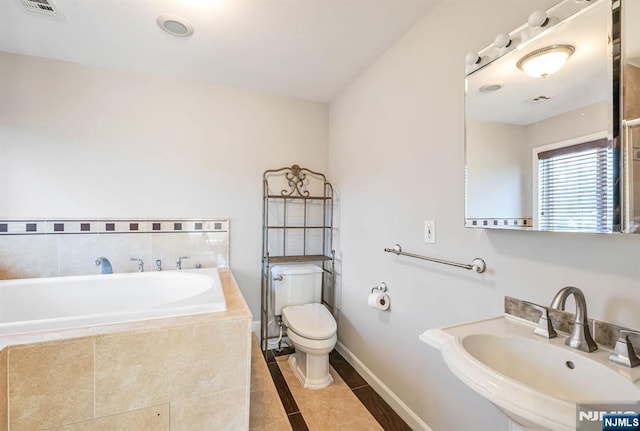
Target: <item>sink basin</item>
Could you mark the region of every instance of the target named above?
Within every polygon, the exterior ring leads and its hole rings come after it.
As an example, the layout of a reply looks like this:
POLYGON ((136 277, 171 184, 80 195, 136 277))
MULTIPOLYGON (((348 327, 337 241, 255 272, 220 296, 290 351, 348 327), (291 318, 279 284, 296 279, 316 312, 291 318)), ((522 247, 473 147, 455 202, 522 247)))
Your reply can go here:
POLYGON ((564 345, 564 340, 568 334, 559 333, 557 338, 549 340, 533 335, 535 324, 510 316, 497 318, 444 328, 428 330, 419 337, 422 341, 439 349, 450 370, 467 385, 495 404, 513 420, 526 428, 559 431, 576 430, 576 403, 635 402, 640 399, 640 368, 629 369, 607 361, 610 350, 601 347, 598 351, 591 353, 580 352, 564 345))

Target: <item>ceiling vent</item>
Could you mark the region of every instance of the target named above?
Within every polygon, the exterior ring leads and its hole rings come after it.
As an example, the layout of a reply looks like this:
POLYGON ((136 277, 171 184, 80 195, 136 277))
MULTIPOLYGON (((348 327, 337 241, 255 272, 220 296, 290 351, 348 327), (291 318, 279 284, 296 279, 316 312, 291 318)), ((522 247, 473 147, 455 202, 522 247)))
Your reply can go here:
POLYGON ((527 103, 536 104, 544 102, 549 100, 552 99, 553 96, 547 95, 539 95, 526 100, 527 103))
POLYGON ((64 20, 66 18, 64 16, 52 0, 16 0, 22 7, 24 11, 30 14, 36 15, 43 16, 60 20, 64 20))

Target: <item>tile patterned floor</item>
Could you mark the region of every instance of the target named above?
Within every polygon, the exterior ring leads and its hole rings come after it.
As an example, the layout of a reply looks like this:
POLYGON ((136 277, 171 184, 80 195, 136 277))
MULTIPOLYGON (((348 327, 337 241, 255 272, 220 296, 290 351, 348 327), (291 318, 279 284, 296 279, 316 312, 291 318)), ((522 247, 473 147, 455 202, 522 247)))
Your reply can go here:
POLYGON ((261 351, 254 336, 252 344, 251 377, 250 406, 250 431, 291 431, 292 427, 281 402, 277 391, 261 351))
POLYGON ((295 375, 288 362, 289 355, 276 357, 277 363, 306 423, 308 429, 320 431, 329 430, 360 430, 383 431, 383 429, 365 407, 353 393, 349 387, 334 369, 329 370, 334 380, 332 384, 321 390, 312 390, 304 389, 295 375))
MULTIPOLYGON (((276 403, 283 408, 291 428, 285 428, 280 417, 279 422, 275 421, 275 416, 265 415, 261 418, 261 412, 271 409, 254 404, 254 397, 256 402, 273 402, 273 389, 268 393, 271 398, 254 396, 252 385, 252 399, 251 430, 276 430, 293 429, 293 431, 368 430, 409 431, 411 429, 366 382, 338 352, 334 351, 330 354, 331 371, 334 382, 327 388, 320 390, 308 390, 303 388, 293 373, 287 361, 289 355, 293 350, 285 350, 276 356, 270 350, 266 356, 267 366, 281 403, 276 403), (270 424, 261 423, 262 420, 271 421, 270 424)), ((266 385, 263 375, 259 384, 266 385)))

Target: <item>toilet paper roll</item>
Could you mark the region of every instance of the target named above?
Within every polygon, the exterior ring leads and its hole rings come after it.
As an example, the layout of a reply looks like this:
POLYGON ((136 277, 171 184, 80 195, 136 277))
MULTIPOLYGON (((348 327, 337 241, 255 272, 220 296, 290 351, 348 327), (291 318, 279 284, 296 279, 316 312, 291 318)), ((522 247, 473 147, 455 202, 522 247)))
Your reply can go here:
POLYGON ((387 310, 390 305, 390 299, 388 295, 384 293, 371 293, 368 298, 368 305, 371 307, 376 308, 380 310, 387 310))

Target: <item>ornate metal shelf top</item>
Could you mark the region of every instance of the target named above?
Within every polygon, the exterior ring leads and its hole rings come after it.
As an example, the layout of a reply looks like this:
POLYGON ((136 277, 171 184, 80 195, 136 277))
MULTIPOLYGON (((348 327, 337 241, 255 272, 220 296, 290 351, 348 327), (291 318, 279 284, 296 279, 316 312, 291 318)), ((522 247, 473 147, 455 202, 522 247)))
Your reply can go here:
POLYGON ((290 167, 285 167, 277 169, 266 170, 263 175, 264 181, 267 181, 267 177, 271 174, 283 173, 289 187, 289 189, 282 189, 279 196, 286 197, 295 197, 297 196, 306 198, 310 197, 310 193, 307 189, 305 182, 307 179, 307 174, 311 174, 320 177, 325 184, 327 184, 325 175, 306 168, 301 168, 299 165, 295 164, 290 167))

